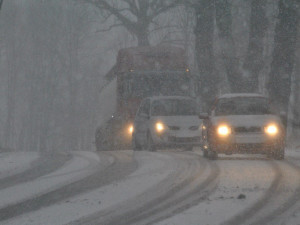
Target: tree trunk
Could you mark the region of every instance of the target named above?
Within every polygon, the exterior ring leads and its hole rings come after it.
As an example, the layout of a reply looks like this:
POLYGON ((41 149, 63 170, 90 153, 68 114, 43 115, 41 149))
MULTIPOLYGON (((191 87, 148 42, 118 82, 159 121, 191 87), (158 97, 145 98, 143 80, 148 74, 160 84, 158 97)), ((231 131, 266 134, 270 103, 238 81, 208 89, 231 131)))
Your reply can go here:
POLYGON ((293 77, 292 94, 291 92, 292 97, 292 101, 291 101, 289 117, 288 124, 289 125, 292 138, 296 138, 299 137, 300 129, 300 62, 300 24, 298 21, 298 30, 296 47, 295 60, 295 65, 293 73, 293 77))
POLYGON ((292 0, 279 0, 279 7, 278 22, 276 26, 275 33, 275 45, 273 55, 273 60, 271 66, 271 71, 269 77, 269 82, 268 86, 269 90, 269 94, 278 111, 282 111, 287 113, 289 100, 291 89, 291 76, 293 69, 296 43, 297 27, 297 12, 296 1, 292 0))
POLYGON ((200 0, 196 6, 195 4, 196 16, 195 39, 196 59, 198 67, 199 73, 200 91, 199 89, 203 104, 203 107, 207 109, 212 102, 216 94, 219 80, 217 76, 214 72, 214 61, 213 50, 214 12, 214 6, 213 2, 205 0, 200 0))
POLYGON ((10 39, 7 40, 7 47, 6 51, 7 65, 8 70, 7 75, 7 93, 6 97, 7 105, 6 103, 7 113, 4 137, 4 143, 5 147, 9 148, 13 148, 15 144, 14 137, 15 139, 15 120, 16 98, 17 72, 17 63, 19 62, 18 58, 17 49, 17 33, 16 35, 17 29, 17 17, 18 13, 15 9, 11 13, 11 29, 8 34, 10 39))
POLYGON ((266 1, 256 0, 252 0, 251 5, 250 28, 248 51, 247 49, 247 55, 243 66, 244 70, 244 76, 246 79, 244 88, 248 92, 258 92, 259 88, 259 75, 264 66, 264 58, 263 54, 264 48, 264 40, 267 29, 268 23, 265 10, 266 5, 266 1))
POLYGON ((219 42, 217 57, 217 64, 218 70, 220 74, 219 77, 220 77, 225 75, 224 80, 228 80, 231 92, 241 92, 242 88, 241 83, 242 78, 240 72, 239 73, 238 61, 232 36, 232 24, 231 5, 229 0, 215 0, 216 14, 216 22, 218 29, 218 44, 219 42))
POLYGON ((138 46, 149 46, 150 44, 148 37, 148 33, 146 29, 142 29, 140 30, 136 30, 135 34, 137 38, 138 42, 138 46))

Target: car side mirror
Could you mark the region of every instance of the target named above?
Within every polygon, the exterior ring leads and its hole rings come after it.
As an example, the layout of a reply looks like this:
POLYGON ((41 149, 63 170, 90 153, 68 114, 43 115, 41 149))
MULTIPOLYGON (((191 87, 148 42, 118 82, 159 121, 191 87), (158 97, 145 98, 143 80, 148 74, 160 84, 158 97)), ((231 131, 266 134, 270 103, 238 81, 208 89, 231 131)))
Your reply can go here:
POLYGON ((201 113, 198 115, 199 119, 208 119, 209 117, 208 113, 201 113))

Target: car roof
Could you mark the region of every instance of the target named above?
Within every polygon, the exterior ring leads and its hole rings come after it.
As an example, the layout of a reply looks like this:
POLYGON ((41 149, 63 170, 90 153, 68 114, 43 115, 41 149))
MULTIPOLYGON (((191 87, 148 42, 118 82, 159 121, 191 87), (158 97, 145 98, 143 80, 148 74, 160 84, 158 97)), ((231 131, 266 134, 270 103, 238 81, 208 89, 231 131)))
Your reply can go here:
POLYGON ((229 94, 225 94, 218 96, 218 99, 230 98, 249 97, 256 97, 267 98, 267 97, 261 94, 255 93, 227 93, 229 94))

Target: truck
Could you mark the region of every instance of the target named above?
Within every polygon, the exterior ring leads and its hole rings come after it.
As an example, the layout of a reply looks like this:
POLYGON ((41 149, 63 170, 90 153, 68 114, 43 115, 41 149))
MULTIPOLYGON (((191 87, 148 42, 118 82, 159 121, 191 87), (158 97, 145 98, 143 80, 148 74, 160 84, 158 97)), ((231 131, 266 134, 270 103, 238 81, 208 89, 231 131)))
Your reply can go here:
POLYGON ((105 76, 107 82, 117 79, 116 91, 117 105, 114 113, 109 120, 97 128, 95 134, 95 144, 98 151, 106 150, 125 149, 129 149, 131 145, 132 133, 134 128, 133 121, 137 110, 140 103, 144 98, 154 96, 186 96, 195 97, 196 83, 194 77, 188 67, 185 50, 179 47, 165 45, 134 47, 119 50, 116 63, 110 71, 105 76))

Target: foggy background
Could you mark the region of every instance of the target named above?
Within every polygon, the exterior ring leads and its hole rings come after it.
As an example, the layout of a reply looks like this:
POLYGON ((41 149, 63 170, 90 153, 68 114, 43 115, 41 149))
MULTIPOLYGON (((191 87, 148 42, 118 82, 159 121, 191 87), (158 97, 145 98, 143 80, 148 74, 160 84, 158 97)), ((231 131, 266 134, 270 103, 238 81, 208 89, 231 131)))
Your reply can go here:
POLYGON ((97 126, 104 120, 103 107, 104 103, 99 91, 106 84, 104 77, 114 64, 119 49, 139 45, 172 44, 186 49, 191 70, 197 77, 201 88, 198 94, 202 100, 204 107, 208 108, 215 95, 230 92, 258 92, 268 95, 277 107, 278 112, 283 111, 289 115, 289 139, 296 137, 300 122, 300 85, 299 81, 300 71, 300 43, 299 0, 254 0, 250 1, 230 0, 211 1, 203 0, 184 1, 168 0, 163 1, 153 0, 148 2, 159 2, 148 12, 154 16, 147 26, 142 24, 144 17, 138 18, 125 10, 118 11, 128 7, 128 0, 106 0, 110 5, 128 19, 137 22, 141 19, 141 26, 148 28, 142 33, 124 26, 124 21, 110 13, 103 0, 4 0, 0 14, 0 147, 28 151, 94 150, 94 134, 97 126))

